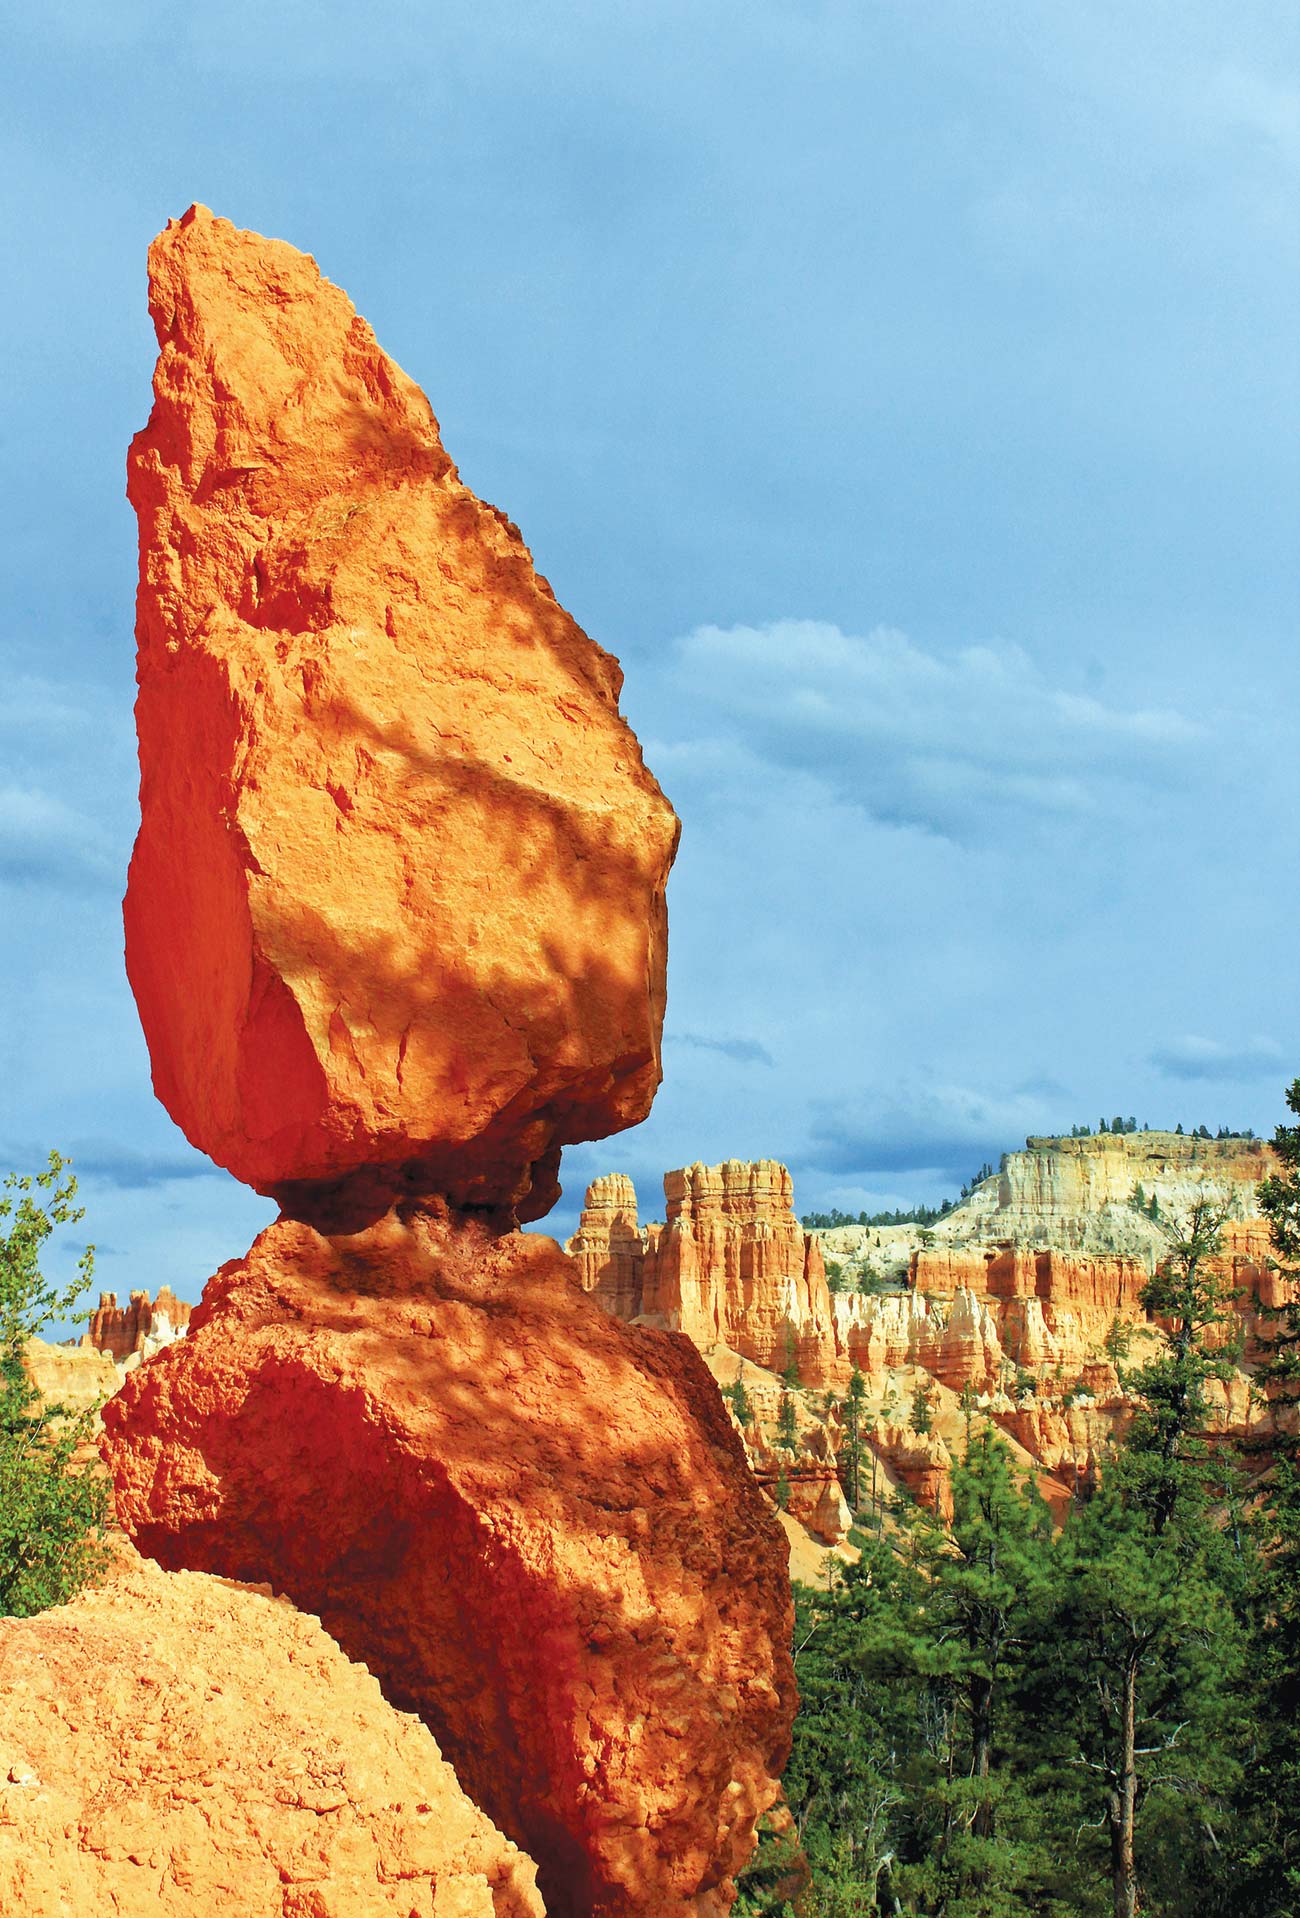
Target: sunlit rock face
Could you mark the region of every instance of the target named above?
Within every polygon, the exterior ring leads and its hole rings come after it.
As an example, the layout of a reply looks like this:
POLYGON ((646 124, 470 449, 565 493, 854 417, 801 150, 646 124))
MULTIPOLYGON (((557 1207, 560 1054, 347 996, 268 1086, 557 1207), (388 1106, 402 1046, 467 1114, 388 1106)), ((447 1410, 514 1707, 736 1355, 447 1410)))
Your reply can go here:
POLYGON ((346 1659, 317 1623, 269 1594, 198 1575, 165 1573, 122 1547, 106 1585, 32 1619, 0 1619, 0 1907, 14 1918, 56 1918, 112 1912, 116 1918, 194 1918, 198 1913, 237 1912, 240 1918, 410 1918, 417 1912, 471 1918, 545 1918, 532 1865, 465 1796, 425 1726, 386 1703, 373 1676, 346 1659))
POLYGON ((436 1729, 468 1792, 534 1856, 551 1918, 710 1918, 724 1912, 787 1753, 794 1704, 785 1537, 747 1471, 740 1441, 691 1343, 602 1314, 554 1243, 513 1229, 552 1204, 560 1146, 640 1120, 658 1084, 665 967, 664 888, 678 827, 618 710, 620 670, 559 608, 512 525, 460 485, 426 401, 309 258, 194 209, 150 250, 150 301, 160 345, 152 418, 130 453, 130 493, 140 518, 139 703, 142 820, 126 902, 128 961, 162 1099, 196 1145, 282 1205, 281 1219, 211 1281, 185 1337, 139 1366, 105 1412, 105 1449, 124 1526, 162 1563, 270 1582, 325 1619, 341 1645, 436 1729))
POLYGON ((615 1317, 629 1322, 642 1313, 645 1247, 637 1222, 637 1200, 632 1181, 626 1175, 616 1174, 597 1179, 588 1187, 577 1231, 566 1247, 576 1266, 584 1289, 596 1292, 600 1304, 615 1317))
POLYGON ((935 1229, 941 1238, 956 1226, 965 1238, 1066 1252, 1145 1259, 1162 1245, 1159 1233, 1132 1203, 1139 1186, 1147 1202, 1154 1196, 1161 1216, 1177 1216, 1204 1192, 1234 1199, 1245 1214, 1253 1211, 1253 1188, 1274 1166, 1271 1148, 1262 1141, 1242 1138, 1206 1139, 1163 1131, 1119 1134, 1100 1133, 1078 1138, 1030 1138, 1024 1150, 1008 1153, 1000 1172, 977 1186, 965 1203, 935 1229))
POLYGON ((683 1331, 700 1347, 721 1343, 765 1366, 785 1370, 793 1361, 806 1383, 831 1377, 835 1348, 831 1301, 818 1245, 793 1216, 790 1172, 776 1161, 729 1161, 717 1166, 693 1165, 664 1175, 666 1222, 636 1231, 636 1194, 625 1174, 598 1180, 589 1187, 577 1234, 568 1247, 581 1267, 583 1282, 605 1308, 623 1319, 639 1318, 683 1331))
POLYGON ((191 1140, 239 1178, 305 1216, 327 1216, 334 1184, 346 1177, 350 1207, 425 1190, 538 1215, 554 1203, 559 1146, 614 1131, 645 1117, 658 1081, 666 949, 664 889, 678 825, 618 710, 621 671, 557 603, 514 526, 460 483, 427 401, 309 257, 193 208, 150 248, 150 306, 159 341, 152 416, 131 447, 128 489, 140 521, 139 700, 142 817, 126 900, 127 959, 162 1101, 191 1140))
POLYGON ((494 1236, 484 1225, 424 1212, 330 1241, 299 1222, 280 1221, 210 1283, 186 1340, 135 1373, 106 1411, 121 1519, 138 1544, 165 1565, 270 1579, 380 1677, 389 1696, 421 1713, 470 1794, 534 1859, 551 1914, 720 1912, 785 1759, 793 1698, 786 1549, 710 1377, 688 1339, 622 1326, 587 1299, 559 1247, 539 1235, 494 1236))

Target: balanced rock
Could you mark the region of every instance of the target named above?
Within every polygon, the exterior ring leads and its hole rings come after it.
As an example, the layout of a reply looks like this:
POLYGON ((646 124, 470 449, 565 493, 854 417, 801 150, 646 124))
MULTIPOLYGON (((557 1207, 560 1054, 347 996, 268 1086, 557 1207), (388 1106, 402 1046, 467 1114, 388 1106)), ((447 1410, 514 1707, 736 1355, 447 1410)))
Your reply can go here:
POLYGON ((31 1619, 0 1619, 0 1910, 17 1918, 57 1918, 111 1912, 118 1918, 187 1918, 220 1911, 227 1918, 489 1918, 544 1918, 533 1866, 465 1796, 425 1726, 386 1703, 374 1678, 344 1657, 317 1622, 267 1594, 197 1574, 166 1574, 124 1548, 106 1586, 31 1619))
POLYGON ((243 1181, 317 1222, 377 1213, 412 1190, 537 1216, 554 1202, 560 1146, 615 1131, 644 1118, 658 1082, 666 942, 664 890, 678 825, 618 710, 621 671, 557 603, 513 524, 460 483, 427 401, 309 257, 194 208, 150 248, 150 305, 159 341, 152 416, 131 447, 128 490, 140 521, 138 725, 142 816, 126 898, 127 961, 162 1101, 190 1140, 243 1181))
POLYGON ((281 1219, 209 1283, 187 1335, 133 1374, 104 1412, 120 1517, 139 1546, 164 1564, 272 1581, 377 1675, 389 1697, 420 1712, 475 1802, 537 1861, 539 1881, 552 1918, 704 1918, 723 1911, 785 1759, 794 1704, 785 1544, 711 1378, 688 1339, 619 1324, 588 1299, 559 1248, 541 1235, 505 1234, 443 1209, 417 1208, 334 1240, 303 1223, 281 1219))

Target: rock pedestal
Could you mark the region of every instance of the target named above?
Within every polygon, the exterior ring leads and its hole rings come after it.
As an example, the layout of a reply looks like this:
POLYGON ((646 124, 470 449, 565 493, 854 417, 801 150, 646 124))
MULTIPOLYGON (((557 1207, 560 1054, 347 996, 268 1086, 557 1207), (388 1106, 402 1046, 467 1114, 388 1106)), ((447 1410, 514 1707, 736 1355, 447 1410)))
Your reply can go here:
POLYGON ((688 1339, 619 1325, 585 1297, 559 1247, 537 1234, 500 1237, 447 1211, 387 1219, 363 1234, 329 1240, 299 1222, 280 1221, 210 1283, 186 1340, 136 1373, 106 1409, 121 1518, 140 1546, 163 1564, 272 1580, 380 1678, 388 1695, 421 1713, 477 1803, 534 1858, 549 1913, 700 1913, 726 1909, 725 1889, 784 1765, 792 1688, 785 1550, 713 1382, 688 1339))

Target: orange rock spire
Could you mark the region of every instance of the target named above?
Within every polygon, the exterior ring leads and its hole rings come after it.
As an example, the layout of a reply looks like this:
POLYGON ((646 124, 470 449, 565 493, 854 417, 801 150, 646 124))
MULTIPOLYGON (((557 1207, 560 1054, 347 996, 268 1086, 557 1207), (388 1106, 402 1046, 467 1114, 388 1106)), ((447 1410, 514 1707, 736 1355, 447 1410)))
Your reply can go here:
POLYGON ((460 483, 427 401, 311 259, 194 207, 150 248, 150 305, 160 345, 151 418, 130 449, 129 494, 140 518, 139 701, 142 818, 126 899, 127 959, 162 1101, 190 1139, 238 1177, 304 1216, 327 1216, 332 1187, 346 1177, 351 1205, 430 1190, 536 1217, 554 1203, 559 1148, 643 1119, 658 1083, 666 949, 664 891, 677 824, 618 709, 621 671, 558 604, 512 523, 460 483))

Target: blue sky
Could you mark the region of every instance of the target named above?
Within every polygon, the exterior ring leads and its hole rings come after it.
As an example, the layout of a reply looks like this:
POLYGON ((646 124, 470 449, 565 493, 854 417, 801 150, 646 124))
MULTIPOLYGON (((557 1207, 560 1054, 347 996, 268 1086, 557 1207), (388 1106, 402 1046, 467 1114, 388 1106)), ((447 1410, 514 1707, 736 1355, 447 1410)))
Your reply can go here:
POLYGON ((1300 543, 1300 18, 1292 5, 867 3, 501 4, 54 4, 1 11, 0 196, 6 227, 0 632, 8 694, 0 709, 0 1158, 25 1166, 54 1144, 76 1155, 105 1286, 172 1284, 185 1296, 245 1245, 271 1208, 205 1165, 157 1107, 122 967, 119 898, 136 815, 132 724, 134 525, 122 491, 126 442, 146 416, 154 347, 143 295, 147 241, 191 200, 313 252, 429 396, 467 482, 514 516, 565 604, 626 666, 625 706, 685 824, 673 888, 665 1086, 646 1126, 567 1154, 561 1232, 595 1170, 631 1170, 653 1215, 662 1169, 699 1157, 774 1155, 793 1165, 800 1205, 881 1206, 952 1190, 986 1155, 1101 1113, 1271 1129, 1300 1058, 1293 840, 1300 778, 1296 564, 1300 543))

